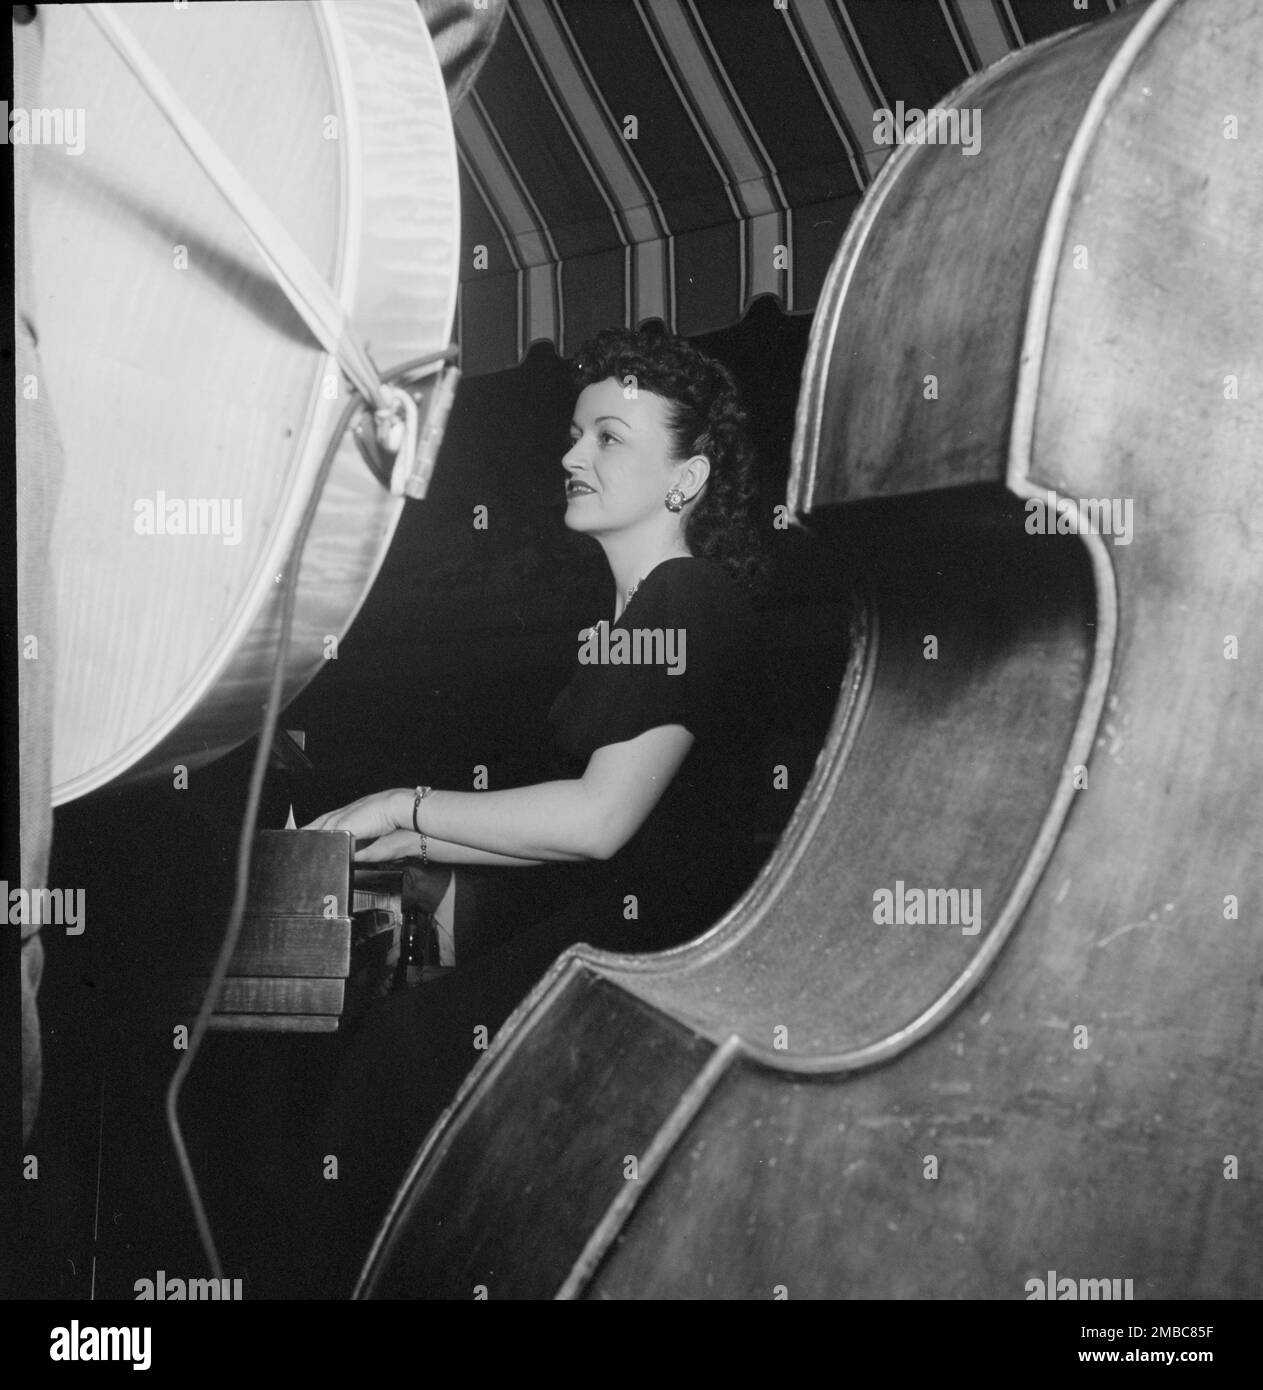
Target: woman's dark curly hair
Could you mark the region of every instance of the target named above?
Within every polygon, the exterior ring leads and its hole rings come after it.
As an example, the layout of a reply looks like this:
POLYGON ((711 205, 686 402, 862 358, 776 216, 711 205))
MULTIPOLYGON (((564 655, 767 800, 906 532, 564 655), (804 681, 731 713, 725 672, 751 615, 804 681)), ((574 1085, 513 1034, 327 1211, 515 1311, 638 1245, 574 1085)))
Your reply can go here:
POLYGON ((571 365, 576 390, 612 378, 624 385, 628 377, 634 378, 636 388, 664 398, 670 404, 668 419, 674 455, 680 459, 703 453, 711 464, 710 475, 688 518, 684 537, 692 553, 720 564, 747 587, 757 587, 764 568, 762 549, 750 512, 758 491, 755 457, 747 432, 747 417, 738 397, 735 380, 727 367, 655 323, 636 329, 611 329, 598 332, 580 348, 571 365))

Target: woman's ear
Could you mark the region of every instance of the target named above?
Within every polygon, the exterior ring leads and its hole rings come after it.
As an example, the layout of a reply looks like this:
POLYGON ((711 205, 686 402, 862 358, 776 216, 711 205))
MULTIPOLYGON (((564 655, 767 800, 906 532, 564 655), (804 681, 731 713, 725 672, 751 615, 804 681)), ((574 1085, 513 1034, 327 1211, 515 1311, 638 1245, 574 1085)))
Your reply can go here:
POLYGON ((701 453, 688 458, 682 469, 677 485, 683 489, 689 500, 693 500, 700 492, 709 477, 711 466, 707 457, 701 453))

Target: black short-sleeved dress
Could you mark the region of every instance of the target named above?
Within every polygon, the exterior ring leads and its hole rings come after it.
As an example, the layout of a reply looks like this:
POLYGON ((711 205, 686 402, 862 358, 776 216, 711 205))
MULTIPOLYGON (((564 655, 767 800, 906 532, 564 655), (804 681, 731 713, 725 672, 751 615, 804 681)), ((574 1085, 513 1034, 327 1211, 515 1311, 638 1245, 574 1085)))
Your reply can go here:
POLYGON ((548 716, 554 731, 552 773, 557 777, 580 777, 596 749, 628 740, 662 725, 681 725, 695 737, 689 755, 637 833, 614 858, 571 875, 567 884, 587 884, 596 911, 588 940, 629 950, 658 948, 696 936, 745 887, 749 812, 759 771, 754 765, 766 715, 766 674, 757 621, 741 590, 720 566, 702 558, 680 557, 661 562, 641 583, 618 620, 584 644, 580 651, 599 660, 580 661, 570 682, 556 699, 548 716))
POLYGON ((479 1056, 471 1043, 477 1024, 493 1034, 566 946, 582 941, 609 949, 646 952, 681 943, 705 930, 731 905, 756 872, 746 831, 749 805, 761 774, 757 751, 767 728, 767 673, 755 617, 739 587, 716 564, 691 556, 661 562, 642 582, 618 620, 588 653, 613 657, 620 648, 617 633, 642 634, 640 651, 674 656, 674 663, 617 661, 582 664, 551 707, 553 776, 581 776, 593 751, 663 725, 681 724, 696 740, 670 785, 631 841, 607 862, 501 870, 505 882, 520 882, 521 896, 506 922, 506 943, 434 982, 376 1004, 346 1061, 332 1110, 328 1143, 348 1160, 329 1200, 327 1244, 346 1261, 333 1283, 349 1278, 417 1146, 479 1056))

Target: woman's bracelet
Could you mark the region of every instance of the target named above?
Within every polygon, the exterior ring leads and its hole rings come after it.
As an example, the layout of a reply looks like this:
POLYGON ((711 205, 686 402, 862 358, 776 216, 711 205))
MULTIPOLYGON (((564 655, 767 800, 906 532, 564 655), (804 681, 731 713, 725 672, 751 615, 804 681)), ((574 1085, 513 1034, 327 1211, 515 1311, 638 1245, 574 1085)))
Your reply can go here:
POLYGON ((428 786, 417 786, 415 791, 412 814, 412 819, 415 832, 418 834, 420 842, 420 856, 423 865, 428 865, 428 846, 427 837, 419 825, 419 809, 421 801, 431 793, 433 789, 428 786))

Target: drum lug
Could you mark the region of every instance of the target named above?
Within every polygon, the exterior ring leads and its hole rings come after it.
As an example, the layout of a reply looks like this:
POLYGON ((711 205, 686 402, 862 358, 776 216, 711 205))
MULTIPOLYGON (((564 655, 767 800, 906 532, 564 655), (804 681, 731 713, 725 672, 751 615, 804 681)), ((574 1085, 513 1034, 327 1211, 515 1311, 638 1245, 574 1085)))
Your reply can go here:
POLYGON ((350 432, 374 475, 392 495, 419 499, 425 497, 460 375, 454 364, 441 362, 431 367, 423 377, 393 381, 388 384, 396 407, 393 413, 378 414, 366 405, 357 415, 350 432))

